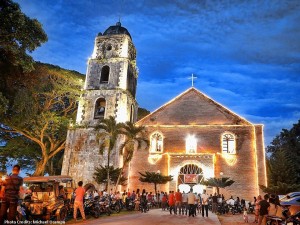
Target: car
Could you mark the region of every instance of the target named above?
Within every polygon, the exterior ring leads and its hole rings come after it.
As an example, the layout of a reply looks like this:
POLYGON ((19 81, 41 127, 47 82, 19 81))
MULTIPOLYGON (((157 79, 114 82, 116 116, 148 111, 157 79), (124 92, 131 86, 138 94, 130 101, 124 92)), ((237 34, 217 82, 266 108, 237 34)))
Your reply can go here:
POLYGON ((300 207, 300 196, 295 196, 297 197, 292 197, 292 198, 280 201, 280 205, 286 206, 295 205, 299 205, 300 207))
POLYGON ((51 220, 61 221, 65 221, 69 211, 70 207, 70 200, 72 199, 67 199, 70 194, 68 190, 72 192, 73 188, 71 187, 73 179, 69 176, 40 176, 26 177, 23 179, 24 183, 28 188, 28 195, 24 199, 24 204, 26 214, 26 218, 30 220, 36 219, 48 221, 51 220), (61 184, 64 184, 66 192, 62 195, 62 191, 60 191, 61 184))
POLYGON ((286 195, 284 195, 278 199, 281 201, 284 201, 294 197, 300 196, 300 192, 292 192, 286 195))
POLYGON ((291 214, 291 215, 295 215, 296 213, 300 211, 300 196, 298 196, 282 201, 280 201, 280 205, 284 207, 288 207, 291 214))

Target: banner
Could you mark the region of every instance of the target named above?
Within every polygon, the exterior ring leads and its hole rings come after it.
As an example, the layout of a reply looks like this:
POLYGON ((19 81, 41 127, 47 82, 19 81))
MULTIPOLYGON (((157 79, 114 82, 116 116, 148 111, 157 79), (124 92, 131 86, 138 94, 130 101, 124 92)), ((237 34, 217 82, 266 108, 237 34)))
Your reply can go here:
POLYGON ((184 177, 184 183, 197 183, 198 181, 198 174, 185 174, 184 177))

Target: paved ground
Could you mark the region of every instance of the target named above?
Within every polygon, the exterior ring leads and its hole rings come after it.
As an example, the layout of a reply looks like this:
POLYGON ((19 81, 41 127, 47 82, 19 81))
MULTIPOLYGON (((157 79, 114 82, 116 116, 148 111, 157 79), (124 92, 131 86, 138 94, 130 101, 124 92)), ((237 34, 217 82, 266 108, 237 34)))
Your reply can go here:
POLYGON ((136 213, 119 216, 107 217, 107 216, 92 220, 88 220, 84 222, 79 220, 76 224, 89 225, 99 225, 97 224, 106 225, 171 225, 169 224, 176 225, 194 224, 213 225, 221 225, 216 215, 209 212, 209 218, 203 217, 199 214, 195 217, 191 217, 180 215, 170 215, 168 211, 163 211, 160 209, 151 209, 149 212, 145 213, 136 212, 136 213))
POLYGON ((218 217, 220 221, 221 225, 247 225, 245 224, 252 225, 257 225, 257 223, 253 223, 255 218, 254 214, 248 214, 248 219, 249 223, 245 223, 243 219, 243 215, 241 214, 232 215, 230 212, 229 214, 223 215, 218 216, 218 217))

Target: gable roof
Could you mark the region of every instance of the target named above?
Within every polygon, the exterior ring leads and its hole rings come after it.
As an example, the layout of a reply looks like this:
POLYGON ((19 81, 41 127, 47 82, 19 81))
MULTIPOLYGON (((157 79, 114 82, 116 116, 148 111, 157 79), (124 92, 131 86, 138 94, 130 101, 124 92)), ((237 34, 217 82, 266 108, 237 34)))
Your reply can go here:
POLYGON ((156 110, 148 115, 137 122, 138 125, 251 125, 251 123, 245 119, 231 111, 224 106, 218 103, 209 97, 193 87, 192 87, 187 90, 179 95, 156 110))

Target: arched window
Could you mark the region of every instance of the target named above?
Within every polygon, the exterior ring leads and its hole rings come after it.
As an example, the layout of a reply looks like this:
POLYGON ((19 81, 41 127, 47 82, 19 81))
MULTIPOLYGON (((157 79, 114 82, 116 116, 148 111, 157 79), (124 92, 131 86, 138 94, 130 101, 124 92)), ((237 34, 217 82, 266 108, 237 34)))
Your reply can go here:
POLYGON ((186 153, 189 154, 193 153, 197 153, 197 140, 194 135, 188 135, 188 137, 186 139, 186 153))
POLYGON ((108 83, 109 79, 109 76, 110 70, 109 66, 103 66, 101 72, 100 84, 101 83, 108 83))
POLYGON ((98 99, 97 100, 95 104, 94 117, 96 119, 103 119, 105 114, 106 104, 106 102, 104 98, 100 98, 98 99))
POLYGON ((224 133, 222 136, 222 151, 223 153, 232 154, 236 154, 236 145, 235 136, 233 134, 229 133, 224 133))
POLYGON ((162 134, 158 133, 160 132, 157 132, 153 133, 150 137, 150 152, 155 153, 162 153, 163 151, 163 138, 162 134))

